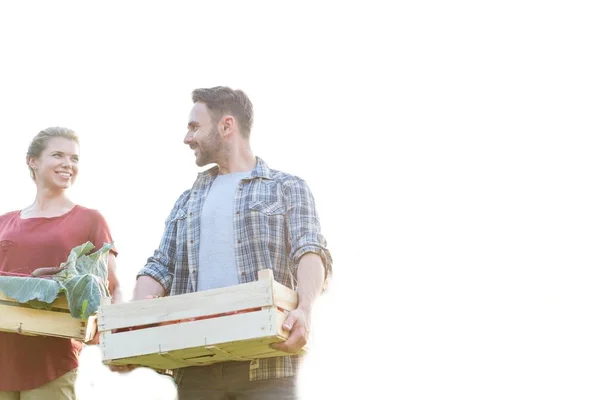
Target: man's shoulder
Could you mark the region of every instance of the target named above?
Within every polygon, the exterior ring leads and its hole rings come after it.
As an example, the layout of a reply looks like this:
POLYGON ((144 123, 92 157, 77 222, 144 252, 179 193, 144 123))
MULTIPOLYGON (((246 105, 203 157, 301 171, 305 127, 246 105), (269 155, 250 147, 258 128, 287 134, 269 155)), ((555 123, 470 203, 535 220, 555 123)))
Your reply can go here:
POLYGON ((295 174, 275 169, 270 168, 269 170, 271 179, 285 186, 289 185, 298 184, 304 184, 307 182, 303 178, 295 174))
POLYGON ((256 158, 258 162, 256 167, 252 174, 253 176, 267 178, 278 182, 278 183, 301 182, 305 181, 300 176, 279 169, 273 168, 263 159, 259 157, 256 158))
POLYGON ((190 198, 192 191, 192 189, 185 189, 179 196, 175 202, 173 206, 173 210, 180 209, 185 209, 190 198))

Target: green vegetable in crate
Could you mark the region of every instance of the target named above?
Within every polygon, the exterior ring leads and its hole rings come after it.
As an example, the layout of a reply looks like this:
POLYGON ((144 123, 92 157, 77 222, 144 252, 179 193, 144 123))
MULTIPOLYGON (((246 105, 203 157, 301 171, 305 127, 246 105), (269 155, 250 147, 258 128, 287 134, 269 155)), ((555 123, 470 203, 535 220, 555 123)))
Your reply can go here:
POLYGON ((72 249, 67 260, 58 267, 46 267, 38 269, 30 277, 0 276, 0 291, 19 302, 40 309, 50 309, 52 304, 61 293, 65 293, 71 316, 85 320, 96 312, 103 297, 109 297, 108 284, 108 253, 113 248, 113 244, 106 244, 96 252, 89 254, 95 246, 89 241, 72 249))

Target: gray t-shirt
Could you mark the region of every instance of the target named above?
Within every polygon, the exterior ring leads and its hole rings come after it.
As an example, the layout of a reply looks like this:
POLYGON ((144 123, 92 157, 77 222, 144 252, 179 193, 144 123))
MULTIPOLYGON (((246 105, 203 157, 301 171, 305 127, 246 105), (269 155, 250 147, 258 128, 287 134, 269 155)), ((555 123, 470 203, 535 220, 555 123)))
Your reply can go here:
POLYGON ((198 291, 235 285, 239 284, 234 245, 233 214, 235 192, 241 179, 250 175, 252 171, 218 175, 212 185, 202 208, 201 221, 200 244, 198 278, 198 291))

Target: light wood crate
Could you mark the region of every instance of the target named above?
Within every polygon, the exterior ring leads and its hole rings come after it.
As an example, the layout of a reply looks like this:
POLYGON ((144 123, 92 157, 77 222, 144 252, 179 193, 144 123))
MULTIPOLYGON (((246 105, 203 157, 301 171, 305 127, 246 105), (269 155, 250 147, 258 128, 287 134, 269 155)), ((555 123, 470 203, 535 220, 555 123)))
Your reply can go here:
MULTIPOLYGON (((95 315, 90 316, 87 320, 83 320, 72 317, 69 310, 67 301, 64 295, 59 296, 52 304, 51 310, 47 310, 37 309, 25 304, 22 304, 0 292, 0 331, 33 336, 47 336, 76 339, 76 340, 85 341, 91 340, 97 332, 97 321, 95 315)), ((103 303, 110 302, 110 299, 103 299, 103 303)))
MULTIPOLYGON (((119 304, 113 304, 100 307, 98 314, 98 325, 102 358, 105 364, 122 365, 131 364, 161 370, 203 365, 232 360, 244 361, 290 354, 273 350, 268 344, 285 341, 289 335, 281 327, 289 311, 295 309, 298 301, 296 292, 274 280, 271 269, 258 271, 259 280, 223 288, 119 304)), ((306 347, 294 354, 305 354, 306 347)))

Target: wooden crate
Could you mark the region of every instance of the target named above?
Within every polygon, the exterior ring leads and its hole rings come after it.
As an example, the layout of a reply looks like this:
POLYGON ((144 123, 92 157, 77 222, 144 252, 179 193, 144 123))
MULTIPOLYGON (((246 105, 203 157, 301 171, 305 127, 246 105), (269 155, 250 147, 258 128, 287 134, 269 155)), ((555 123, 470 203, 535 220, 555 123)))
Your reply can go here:
MULTIPOLYGON (((71 316, 66 298, 64 295, 59 296, 52 304, 51 310, 46 310, 36 309, 26 304, 22 304, 0 292, 0 331, 7 332, 38 336, 49 336, 65 338, 70 338, 85 341, 91 340, 94 336, 97 330, 97 321, 95 315, 91 316, 86 320, 77 319, 71 316)), ((110 299, 102 299, 105 303, 110 301, 110 299)))
MULTIPOLYGON (((101 306, 98 313, 98 328, 100 332, 100 345, 103 363, 117 365, 132 364, 160 370, 212 364, 218 362, 235 360, 244 361, 290 354, 273 350, 268 344, 285 341, 289 335, 281 329, 288 312, 297 306, 297 293, 274 280, 271 269, 259 271, 259 280, 223 288, 120 304, 101 306)), ((302 349, 298 354, 303 354, 306 349, 302 349)))

